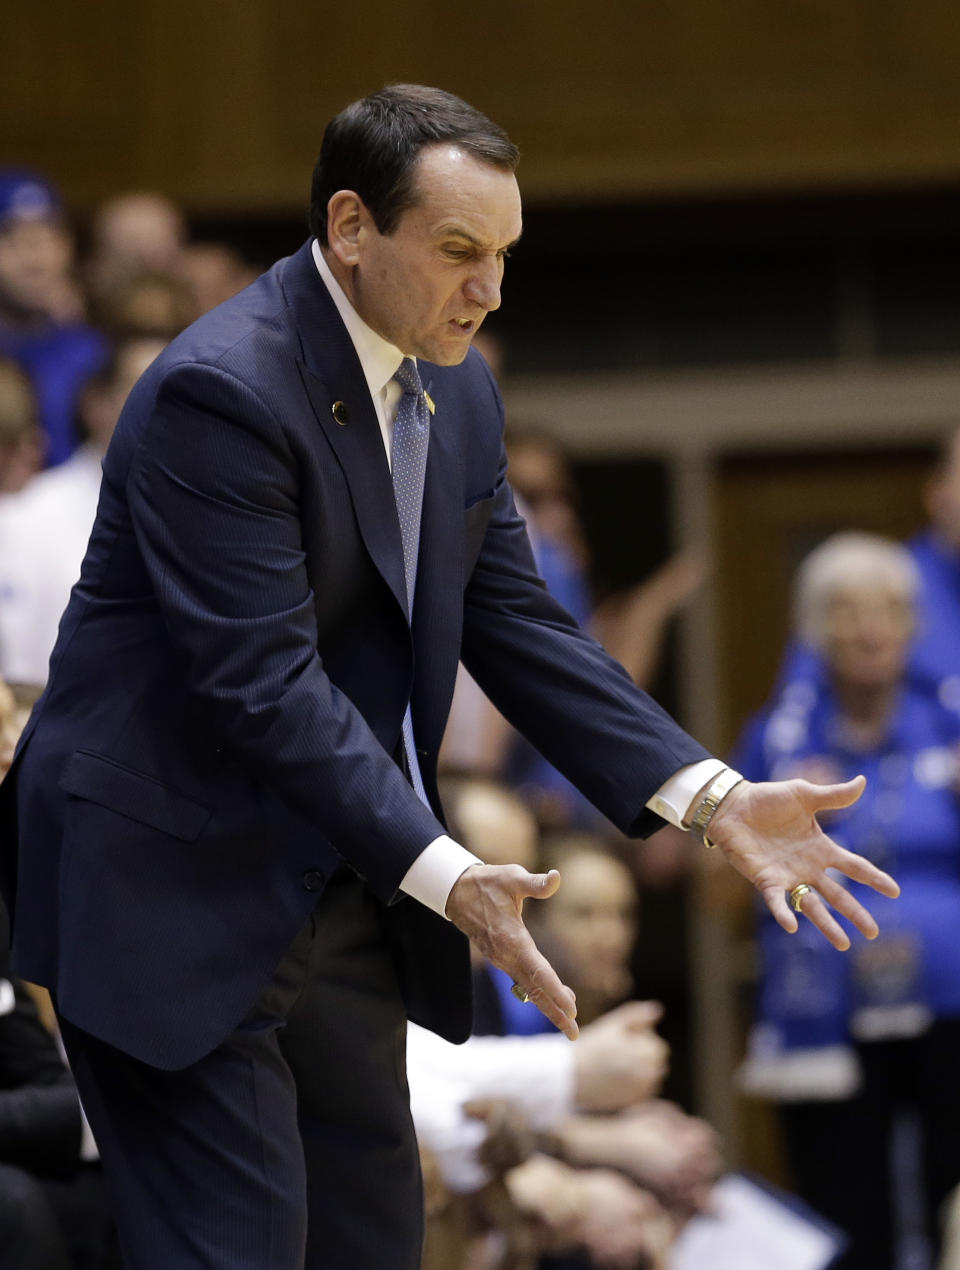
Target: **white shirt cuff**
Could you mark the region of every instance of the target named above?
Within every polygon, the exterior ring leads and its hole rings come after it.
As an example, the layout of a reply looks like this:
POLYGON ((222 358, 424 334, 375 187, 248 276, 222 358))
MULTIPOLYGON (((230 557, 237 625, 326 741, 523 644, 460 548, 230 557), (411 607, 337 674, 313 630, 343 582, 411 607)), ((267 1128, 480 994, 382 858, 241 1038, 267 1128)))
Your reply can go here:
POLYGON ((692 803, 698 793, 729 765, 716 758, 703 760, 680 769, 662 785, 647 802, 646 806, 671 824, 682 829, 690 827, 683 822, 693 813, 692 803))
POLYGON ((431 842, 421 853, 410 867, 400 883, 400 889, 440 915, 446 918, 446 903, 453 886, 466 869, 483 861, 444 834, 431 842))

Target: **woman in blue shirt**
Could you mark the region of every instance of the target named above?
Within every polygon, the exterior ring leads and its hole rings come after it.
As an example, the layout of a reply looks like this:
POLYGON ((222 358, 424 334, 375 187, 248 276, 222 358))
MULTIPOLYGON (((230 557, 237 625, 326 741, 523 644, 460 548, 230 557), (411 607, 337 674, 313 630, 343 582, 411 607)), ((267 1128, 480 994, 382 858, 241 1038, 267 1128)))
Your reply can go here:
POLYGON ((902 1223, 905 1191, 920 1195, 930 1238, 936 1243, 937 1209, 960 1178, 960 807, 957 795, 960 716, 904 676, 914 629, 917 572, 905 547, 862 533, 831 537, 805 560, 798 577, 795 618, 799 634, 821 659, 821 674, 784 684, 773 704, 747 728, 735 764, 751 781, 802 776, 827 783, 865 774, 867 790, 856 804, 830 817, 829 831, 836 841, 898 876, 903 891, 896 902, 879 897, 873 908, 882 935, 869 943, 841 918, 853 945, 846 955, 813 938, 808 924, 789 936, 765 914, 758 930, 761 966, 758 1017, 740 1079, 745 1091, 779 1102, 785 1143, 799 1193, 851 1236, 842 1270, 884 1270, 895 1265, 898 1225, 902 1223), (897 1159, 890 1146, 904 1110, 915 1116, 921 1135, 922 1174, 892 1183, 897 1159))

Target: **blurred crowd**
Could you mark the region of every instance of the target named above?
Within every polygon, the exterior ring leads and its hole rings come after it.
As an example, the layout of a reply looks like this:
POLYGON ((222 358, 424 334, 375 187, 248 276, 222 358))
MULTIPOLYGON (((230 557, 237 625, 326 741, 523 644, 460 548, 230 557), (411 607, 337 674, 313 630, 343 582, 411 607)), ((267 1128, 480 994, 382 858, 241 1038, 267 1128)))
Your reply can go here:
POLYGON ((866 775, 866 791, 853 807, 823 818, 831 837, 895 874, 902 887, 901 899, 873 903, 881 935, 869 943, 841 918, 852 947, 840 955, 802 923, 797 937, 788 936, 766 915, 758 913, 759 991, 748 1053, 738 1077, 745 1092, 774 1102, 795 1186, 813 1206, 846 1232, 850 1242, 842 1270, 898 1270, 912 1245, 936 1251, 960 1175, 960 946, 956 940, 960 895, 960 432, 949 439, 925 489, 930 527, 906 544, 854 531, 834 534, 806 557, 795 579, 794 636, 767 708, 747 725, 733 761, 749 780, 806 778, 823 784, 866 775))
MULTIPOLYGON (((868 794, 828 825, 834 837, 900 878, 902 899, 871 902, 884 934, 870 945, 850 930, 853 953, 839 954, 805 925, 791 937, 757 911, 757 1012, 739 1084, 776 1107, 796 1192, 848 1239, 842 1270, 895 1270, 904 1230, 917 1229, 936 1247, 960 1173, 960 948, 953 936, 960 912, 960 435, 949 443, 927 490, 931 529, 907 546, 852 532, 828 540, 805 561, 797 581, 795 634, 766 710, 747 727, 734 761, 750 780, 799 776, 830 783, 864 771, 868 794)), ((555 898, 527 914, 536 939, 578 998, 582 1037, 573 1047, 478 953, 474 956, 475 1036, 457 1048, 412 1025, 407 1046, 411 1102, 421 1147, 428 1223, 424 1270, 666 1270, 683 1228, 711 1212, 713 1186, 723 1170, 721 1142, 709 1125, 663 1095, 671 1058, 659 1006, 634 966, 642 899, 685 876, 694 855, 684 835, 666 829, 644 848, 620 838, 569 783, 524 742, 462 673, 442 757, 444 803, 453 836, 487 862, 560 869, 564 884, 555 898)), ((250 282, 255 271, 226 245, 190 242, 182 211, 158 193, 132 193, 109 199, 92 218, 82 252, 57 189, 38 173, 0 170, 0 774, 9 765, 17 735, 44 682, 61 612, 78 573, 97 505, 101 460, 130 387, 164 346, 188 323, 250 282)), ((57 1043, 55 1018, 43 993, 10 980, 0 963, 0 1261, 23 1270, 113 1270, 119 1264, 96 1152, 57 1043)), ((590 561, 570 465, 548 432, 529 426, 508 436, 511 476, 546 584, 644 686, 653 676, 670 620, 698 590, 702 562, 687 552, 598 605, 589 592, 590 561)), ((486 340, 481 349, 496 370, 501 350, 486 340)))

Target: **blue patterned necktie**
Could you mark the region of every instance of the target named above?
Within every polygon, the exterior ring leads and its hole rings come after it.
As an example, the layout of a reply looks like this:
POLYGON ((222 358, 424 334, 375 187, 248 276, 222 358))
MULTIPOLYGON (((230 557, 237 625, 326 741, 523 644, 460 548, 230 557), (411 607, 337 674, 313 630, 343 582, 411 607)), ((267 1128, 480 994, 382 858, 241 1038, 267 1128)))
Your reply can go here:
MULTIPOLYGON (((421 513, 430 427, 429 413, 416 364, 411 358, 404 358, 394 377, 403 389, 394 420, 392 447, 392 476, 403 549, 408 615, 412 618, 419 549, 421 513)), ((414 740, 411 708, 409 703, 403 719, 402 734, 405 754, 412 784, 423 803, 428 803, 419 767, 414 740)))

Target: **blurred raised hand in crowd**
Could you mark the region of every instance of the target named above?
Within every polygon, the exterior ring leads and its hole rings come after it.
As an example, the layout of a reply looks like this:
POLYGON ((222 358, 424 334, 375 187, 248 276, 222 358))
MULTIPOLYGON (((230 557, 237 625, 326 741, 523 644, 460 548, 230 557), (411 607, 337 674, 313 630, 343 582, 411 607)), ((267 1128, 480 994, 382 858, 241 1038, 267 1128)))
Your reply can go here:
MULTIPOLYGON (((594 605, 589 579, 590 553, 581 521, 575 478, 565 450, 548 432, 540 428, 510 429, 506 439, 510 479, 521 514, 525 517, 538 568, 553 596, 623 665, 637 684, 647 688, 657 672, 671 619, 691 600, 703 580, 704 566, 699 551, 678 551, 650 576, 594 605)), ((521 789, 543 823, 556 828, 597 825, 599 817, 581 794, 511 729, 461 668, 440 763, 449 770, 498 777, 521 789)), ((502 346, 481 332, 482 350, 496 372, 502 363, 502 346)))

